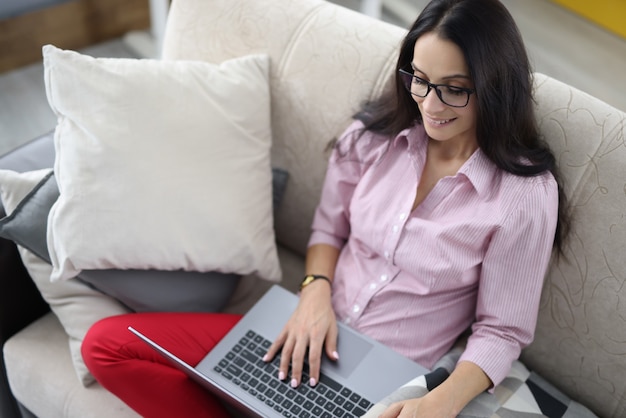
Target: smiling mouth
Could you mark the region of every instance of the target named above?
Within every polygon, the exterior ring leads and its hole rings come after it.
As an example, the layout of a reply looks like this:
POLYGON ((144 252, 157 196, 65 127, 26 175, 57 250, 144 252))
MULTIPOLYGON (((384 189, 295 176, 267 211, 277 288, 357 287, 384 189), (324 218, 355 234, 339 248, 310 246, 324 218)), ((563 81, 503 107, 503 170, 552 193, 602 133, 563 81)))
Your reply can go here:
POLYGON ((454 120, 455 120, 455 118, 442 120, 437 120, 429 118, 426 118, 429 123, 434 125, 438 125, 439 126, 444 125, 454 120))

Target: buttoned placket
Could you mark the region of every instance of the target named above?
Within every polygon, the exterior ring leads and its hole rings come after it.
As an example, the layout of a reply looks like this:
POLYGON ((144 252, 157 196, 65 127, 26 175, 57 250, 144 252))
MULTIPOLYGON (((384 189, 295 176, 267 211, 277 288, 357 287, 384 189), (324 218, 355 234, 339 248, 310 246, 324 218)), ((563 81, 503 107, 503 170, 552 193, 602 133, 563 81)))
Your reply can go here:
POLYGON ((389 227, 389 232, 385 240, 386 244, 386 249, 383 255, 386 260, 383 271, 373 277, 367 285, 363 287, 351 309, 350 315, 345 322, 349 324, 354 321, 357 321, 362 314, 363 308, 373 296, 395 278, 399 272, 399 268, 393 264, 393 253, 396 249, 401 236, 401 232, 407 219, 407 213, 404 210, 393 218, 394 222, 389 227))
MULTIPOLYGON (((408 194, 407 199, 399 204, 403 207, 397 211, 397 215, 393 216, 386 235, 383 239, 384 245, 384 250, 382 254, 386 261, 383 269, 384 270, 373 276, 369 283, 364 286, 356 298, 344 322, 348 324, 358 320, 363 313, 363 309, 376 294, 396 277, 399 272, 399 268, 393 264, 393 257, 396 250, 406 222, 408 218, 409 210, 412 205, 411 194, 408 194)), ((415 161, 411 152, 407 150, 406 155, 410 163, 409 167, 414 166, 415 161)))

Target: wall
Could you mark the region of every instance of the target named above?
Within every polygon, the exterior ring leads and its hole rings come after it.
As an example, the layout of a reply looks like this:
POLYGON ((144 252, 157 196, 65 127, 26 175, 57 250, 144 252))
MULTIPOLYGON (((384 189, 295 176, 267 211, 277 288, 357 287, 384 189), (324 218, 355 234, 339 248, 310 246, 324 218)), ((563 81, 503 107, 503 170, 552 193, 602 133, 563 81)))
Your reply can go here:
POLYGON ((130 31, 148 29, 150 24, 149 0, 73 0, 63 2, 14 17, 0 20, 0 72, 6 71, 36 62, 41 59, 41 47, 49 43, 65 49, 78 49, 121 36, 130 31))
POLYGON ((622 0, 552 0, 556 3, 565 7, 618 35, 626 39, 626 1, 622 0))

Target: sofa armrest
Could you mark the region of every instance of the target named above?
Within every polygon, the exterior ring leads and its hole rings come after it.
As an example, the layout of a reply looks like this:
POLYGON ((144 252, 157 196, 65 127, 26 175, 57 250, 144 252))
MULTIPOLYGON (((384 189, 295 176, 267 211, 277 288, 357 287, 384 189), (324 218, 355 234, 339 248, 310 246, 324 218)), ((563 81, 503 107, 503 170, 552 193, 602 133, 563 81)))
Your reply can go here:
MULTIPOLYGON (((0 238, 0 287, 0 338, 3 346, 10 337, 42 315, 49 311, 49 307, 42 297, 23 265, 15 244, 11 241, 0 238)), ((6 376, 4 357, 2 357, 0 383, 0 416, 8 418, 20 416, 16 402, 11 393, 6 376)))

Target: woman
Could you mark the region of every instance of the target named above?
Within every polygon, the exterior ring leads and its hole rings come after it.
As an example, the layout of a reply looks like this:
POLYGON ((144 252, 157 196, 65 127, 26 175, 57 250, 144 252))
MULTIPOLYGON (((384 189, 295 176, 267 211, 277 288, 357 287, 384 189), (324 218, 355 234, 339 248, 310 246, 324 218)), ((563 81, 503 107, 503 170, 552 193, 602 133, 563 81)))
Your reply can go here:
MULTIPOLYGON (((432 0, 419 16, 401 45, 394 90, 364 107, 333 149, 307 253, 305 279, 297 309, 266 354, 267 362, 282 350, 279 378, 289 378, 292 386, 317 383, 322 352, 336 360, 337 319, 347 323, 429 368, 471 327, 466 350, 448 379, 424 397, 391 405, 382 417, 454 417, 476 395, 500 383, 523 347, 532 341, 542 283, 553 247, 560 249, 567 225, 564 200, 555 176, 555 157, 539 139, 533 113, 530 68, 521 37, 511 16, 497 0, 432 0), (308 355, 310 381, 301 383, 302 365, 308 355)), ((82 351, 89 369, 102 384, 144 416, 188 415, 197 416, 227 416, 220 404, 125 331, 128 324, 161 337, 161 344, 179 347, 177 354, 195 365, 238 320, 237 316, 209 314, 140 314, 109 319, 95 325, 85 339, 82 351)))

